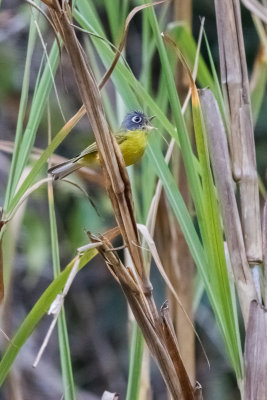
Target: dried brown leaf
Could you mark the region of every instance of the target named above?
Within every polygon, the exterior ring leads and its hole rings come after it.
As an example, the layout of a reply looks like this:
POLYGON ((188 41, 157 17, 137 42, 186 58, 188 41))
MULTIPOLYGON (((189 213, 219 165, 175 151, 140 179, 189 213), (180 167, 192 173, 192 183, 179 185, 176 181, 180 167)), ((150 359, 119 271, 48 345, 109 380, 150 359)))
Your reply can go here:
POLYGON ((161 312, 163 327, 164 338, 168 352, 172 360, 176 373, 180 383, 182 392, 185 400, 194 400, 194 391, 187 373, 182 359, 179 350, 177 341, 170 317, 167 302, 165 302, 161 309, 161 312))

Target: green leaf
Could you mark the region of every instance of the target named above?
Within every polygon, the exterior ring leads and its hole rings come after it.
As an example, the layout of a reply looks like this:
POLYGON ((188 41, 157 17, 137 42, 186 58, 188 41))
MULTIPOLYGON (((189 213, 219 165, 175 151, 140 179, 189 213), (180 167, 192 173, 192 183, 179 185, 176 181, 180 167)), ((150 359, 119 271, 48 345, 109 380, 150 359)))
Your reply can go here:
POLYGON ((142 357, 143 353, 144 339, 141 330, 135 320, 132 323, 132 329, 130 343, 131 341, 130 355, 130 359, 128 379, 126 398, 126 400, 138 400, 139 396, 140 385, 140 381, 142 366, 142 357))
POLYGON ((11 193, 14 180, 14 176, 17 166, 17 162, 19 154, 22 137, 23 129, 23 124, 25 116, 28 99, 29 84, 30 76, 30 69, 33 52, 35 47, 36 37, 36 27, 34 21, 36 16, 37 10, 33 10, 31 17, 28 42, 26 59, 22 86, 20 103, 17 123, 16 128, 15 140, 13 153, 11 165, 9 173, 7 186, 5 194, 5 198, 4 209, 6 208, 10 200, 11 193))
MULTIPOLYGON (((49 286, 44 292, 28 314, 20 326, 3 355, 0 364, 0 385, 2 385, 9 372, 12 365, 21 348, 32 333, 38 323, 47 311, 54 300, 64 287, 75 262, 74 258, 53 282, 49 286)), ((97 249, 90 249, 84 253, 80 260, 79 269, 82 269, 97 253, 97 249)))
MULTIPOLYGON (((58 331, 58 335, 60 355, 62 374, 63 380, 64 398, 67 400, 75 400, 75 391, 73 375, 71 362, 70 351, 68 336, 67 325, 65 315, 64 304, 59 314, 57 323, 58 331)), ((53 268, 54 280, 60 275, 60 266, 59 247, 57 230, 56 219, 54 204, 53 187, 51 181, 48 184, 48 193, 49 215, 50 222, 51 242, 52 254, 53 268)))
POLYGON ((205 127, 202 114, 197 90, 194 84, 192 86, 192 106, 193 120, 197 149, 200 162, 203 192, 203 201, 205 205, 203 209, 203 216, 202 235, 204 247, 208 256, 209 264, 207 272, 217 303, 218 310, 220 317, 220 324, 227 346, 228 352, 238 378, 242 378, 243 372, 243 363, 240 357, 240 337, 238 324, 234 312, 236 305, 232 303, 229 281, 225 256, 223 234, 220 217, 220 212, 213 180, 210 164, 205 127))
POLYGON ((13 210, 16 206, 21 198, 25 193, 27 189, 31 186, 44 165, 45 165, 48 159, 59 145, 66 137, 74 126, 76 125, 77 121, 77 117, 75 116, 68 122, 67 126, 65 126, 58 132, 49 145, 43 152, 38 160, 34 164, 30 172, 25 179, 12 199, 7 210, 4 210, 4 218, 8 219, 9 215, 13 210))
POLYGON ((27 125, 22 139, 19 147, 19 151, 17 160, 16 167, 12 181, 11 199, 14 194, 17 188, 18 183, 21 177, 22 172, 26 165, 31 150, 34 143, 37 130, 40 123, 47 100, 49 94, 53 83, 53 78, 50 73, 55 74, 58 64, 58 59, 59 53, 58 46, 57 42, 54 42, 49 57, 49 62, 47 62, 39 84, 35 91, 35 94, 32 103, 29 117, 27 125))

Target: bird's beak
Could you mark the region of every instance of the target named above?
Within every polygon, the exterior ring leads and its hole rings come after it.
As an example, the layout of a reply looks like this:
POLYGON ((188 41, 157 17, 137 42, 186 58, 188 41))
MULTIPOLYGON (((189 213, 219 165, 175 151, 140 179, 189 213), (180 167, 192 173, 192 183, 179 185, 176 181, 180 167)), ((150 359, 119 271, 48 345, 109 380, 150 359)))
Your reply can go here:
POLYGON ((157 116, 154 115, 150 117, 148 117, 148 121, 150 122, 157 116))

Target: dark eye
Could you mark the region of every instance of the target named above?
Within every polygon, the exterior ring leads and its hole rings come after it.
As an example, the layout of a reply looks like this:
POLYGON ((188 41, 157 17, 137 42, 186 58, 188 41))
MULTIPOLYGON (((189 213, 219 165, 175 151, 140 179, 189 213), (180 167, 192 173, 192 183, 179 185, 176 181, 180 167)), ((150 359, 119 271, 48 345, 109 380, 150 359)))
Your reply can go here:
POLYGON ((132 118, 132 122, 136 123, 140 123, 142 119, 140 116, 135 116, 133 117, 132 118))

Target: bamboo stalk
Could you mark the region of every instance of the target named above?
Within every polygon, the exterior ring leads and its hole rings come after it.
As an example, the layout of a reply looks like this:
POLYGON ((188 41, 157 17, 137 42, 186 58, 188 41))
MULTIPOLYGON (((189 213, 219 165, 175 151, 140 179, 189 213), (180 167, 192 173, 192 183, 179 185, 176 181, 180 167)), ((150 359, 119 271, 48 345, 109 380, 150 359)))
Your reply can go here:
POLYGON ((246 369, 245 392, 244 399, 247 400, 259 399, 266 400, 267 396, 267 353, 266 349, 267 337, 267 311, 259 304, 255 300, 251 304, 248 327, 247 332, 245 346, 245 363, 246 369))
POLYGON ((221 78, 226 102, 228 106, 229 118, 230 122, 229 127, 229 143, 230 147, 234 178, 238 183, 240 190, 241 212, 241 216, 247 259, 250 264, 257 264, 262 262, 262 239, 260 219, 259 196, 253 127, 249 89, 248 75, 246 62, 240 10, 240 5, 238 0, 229 0, 225 1, 215 0, 215 5, 220 57, 221 78))
POLYGON ((229 155, 226 135, 222 119, 216 99, 211 91, 205 89, 199 91, 200 100, 207 134, 209 150, 211 157, 212 166, 215 179, 216 187, 218 191, 218 197, 222 214, 223 222, 231 263, 233 270, 237 287, 242 313, 246 326, 247 325, 251 300, 256 299, 256 294, 252 276, 247 259, 241 225, 234 190, 234 184, 231 172, 231 164, 229 155))

